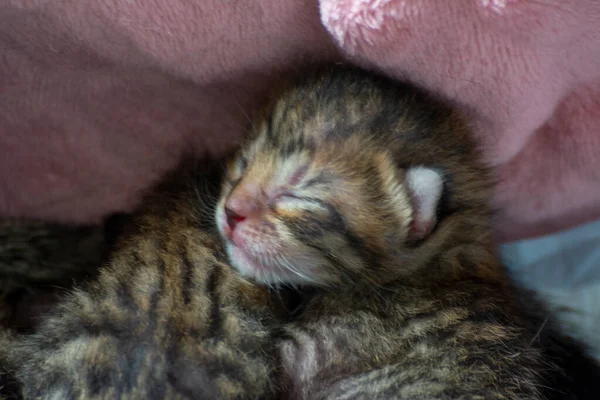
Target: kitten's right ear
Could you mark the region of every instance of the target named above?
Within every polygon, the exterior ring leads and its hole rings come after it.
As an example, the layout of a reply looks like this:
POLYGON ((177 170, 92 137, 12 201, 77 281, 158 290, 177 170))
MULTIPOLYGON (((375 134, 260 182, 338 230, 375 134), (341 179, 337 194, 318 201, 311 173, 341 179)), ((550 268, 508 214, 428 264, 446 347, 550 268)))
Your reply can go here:
POLYGON ((409 240, 416 241, 424 239, 433 229, 437 221, 437 215, 438 207, 443 191, 443 179, 440 173, 433 169, 425 167, 411 167, 406 171, 405 180, 412 207, 412 221, 409 233, 409 240))

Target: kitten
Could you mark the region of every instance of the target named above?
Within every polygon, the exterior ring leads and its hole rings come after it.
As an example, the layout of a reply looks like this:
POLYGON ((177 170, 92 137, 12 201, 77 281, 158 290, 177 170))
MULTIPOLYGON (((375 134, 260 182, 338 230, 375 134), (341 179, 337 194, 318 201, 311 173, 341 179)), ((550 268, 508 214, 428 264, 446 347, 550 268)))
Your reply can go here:
POLYGON ((219 237, 213 226, 211 199, 216 200, 217 192, 205 194, 218 180, 220 169, 201 164, 185 167, 174 174, 150 196, 120 240, 106 266, 101 269, 99 277, 88 285, 73 291, 43 322, 35 333, 18 337, 4 336, 0 354, 6 368, 21 386, 24 397, 44 399, 268 399, 276 393, 277 381, 271 378, 277 371, 276 356, 269 327, 281 314, 277 299, 272 300, 268 289, 258 286, 241 277, 226 264, 219 237))
POLYGON ((283 338, 279 346, 291 399, 448 399, 514 399, 571 398, 556 358, 537 344, 540 324, 527 309, 535 301, 514 287, 497 256, 491 226, 492 213, 488 203, 493 184, 490 171, 481 163, 467 127, 455 112, 415 89, 356 68, 335 65, 301 77, 285 87, 255 120, 247 144, 230 164, 215 217, 232 265, 243 275, 269 286, 287 285, 318 288, 297 320, 283 328, 283 338))
POLYGON ((76 281, 81 281, 93 277, 109 253, 114 243, 122 217, 116 214, 107 218, 102 224, 92 225, 63 224, 34 220, 9 218, 0 220, 0 298, 1 310, 0 323, 6 327, 14 329, 32 329, 36 315, 41 313, 58 297, 58 293, 67 289, 76 281))
POLYGON ((186 168, 172 175, 134 218, 136 227, 120 243, 98 279, 65 300, 35 334, 3 340, 2 355, 29 398, 271 398, 284 388, 281 398, 542 398, 542 385, 551 385, 552 364, 543 352, 530 344, 537 334, 527 324, 512 287, 494 253, 486 201, 491 186, 461 120, 449 110, 411 89, 354 68, 336 67, 307 78, 280 94, 255 125, 255 135, 231 166, 215 214, 229 257, 240 273, 267 285, 313 286, 317 291, 295 322, 282 326, 282 339, 274 334, 284 317, 274 294, 229 269, 211 217, 212 199, 197 191, 218 180, 216 175, 186 168), (281 366, 286 374, 283 383, 279 377, 281 366))
MULTIPOLYGON (((73 282, 93 277, 102 263, 106 258, 113 244, 119 216, 115 215, 109 217, 104 223, 96 225, 85 225, 65 224, 26 219, 7 218, 0 220, 0 325, 3 329, 20 333, 33 331, 36 327, 39 317, 50 310, 59 299, 60 294, 72 286, 73 282)), ((4 371, 0 371, 0 398, 16 398, 17 386, 4 371)))
POLYGON ((66 279, 73 279, 86 274, 89 269, 101 262, 108 248, 106 228, 102 225, 92 225, 88 226, 51 223, 33 220, 11 219, 2 219, 0 223, 0 280, 4 288, 11 287, 20 287, 33 284, 54 284, 62 282, 66 279))

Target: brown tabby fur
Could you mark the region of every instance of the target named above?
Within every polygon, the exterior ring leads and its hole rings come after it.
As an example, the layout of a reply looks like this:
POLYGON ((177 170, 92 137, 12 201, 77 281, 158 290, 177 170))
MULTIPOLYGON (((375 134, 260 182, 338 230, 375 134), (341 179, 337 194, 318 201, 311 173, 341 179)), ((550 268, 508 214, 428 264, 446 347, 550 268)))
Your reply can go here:
POLYGON ((103 226, 83 226, 14 219, 0 220, 0 281, 4 290, 9 290, 13 287, 20 287, 33 284, 53 284, 62 282, 66 279, 74 279, 85 275, 89 270, 94 268, 102 261, 107 247, 105 241, 105 230, 103 226))
MULTIPOLYGON (((292 277, 296 286, 316 286, 315 293, 294 322, 281 326, 280 309, 272 293, 237 274, 228 265, 213 222, 209 183, 217 183, 219 177, 194 168, 177 171, 148 200, 135 218, 135 228, 124 238, 97 280, 71 294, 43 324, 37 333, 16 339, 6 337, 2 346, 4 360, 22 385, 24 394, 29 398, 158 399, 271 398, 283 389, 282 398, 426 399, 545 399, 546 393, 568 396, 554 379, 560 369, 535 340, 537 327, 521 303, 531 301, 514 289, 496 255, 490 227, 489 193, 492 185, 461 119, 452 111, 411 88, 358 69, 336 66, 303 77, 283 90, 256 121, 248 144, 231 166, 216 213, 218 225, 223 223, 223 204, 246 181, 265 185, 307 162, 310 167, 304 177, 290 188, 292 197, 279 199, 261 216, 270 223, 248 237, 258 250, 281 249, 259 260, 281 268, 267 275, 252 275, 263 282, 276 285, 292 277), (444 177, 444 193, 437 212, 437 227, 422 241, 409 238, 414 213, 403 177, 408 168, 422 165, 438 169, 444 177)), ((230 250, 232 265, 242 266, 230 250)))
POLYGON ((259 214, 244 219, 236 228, 245 237, 247 250, 263 268, 249 268, 222 227, 232 262, 243 273, 270 284, 287 283, 319 287, 316 294, 296 321, 286 326, 280 347, 284 372, 291 389, 288 399, 514 399, 571 398, 554 357, 537 345, 536 332, 542 322, 526 311, 525 303, 534 304, 535 300, 514 288, 498 258, 492 233, 489 202, 492 180, 478 154, 466 126, 455 112, 412 88, 355 68, 335 66, 304 76, 284 88, 254 123, 248 144, 231 164, 216 218, 223 225, 224 206, 239 198, 258 204, 259 214), (409 167, 434 167, 444 177, 444 193, 438 209, 438 224, 423 241, 412 241, 409 232, 414 214, 404 176, 409 167), (258 185, 260 194, 253 199, 246 188, 258 185), (283 198, 269 193, 286 193, 283 198))
POLYGON ((199 197, 211 182, 218 182, 217 172, 198 165, 178 172, 150 198, 135 219, 134 227, 119 244, 108 264, 88 287, 74 291, 43 323, 37 333, 16 339, 6 336, 1 348, 9 370, 18 380, 26 398, 55 399, 211 399, 268 398, 276 389, 275 381, 268 378, 276 371, 275 353, 267 323, 274 323, 276 308, 267 289, 259 287, 240 277, 225 264, 218 236, 213 233, 209 198, 199 197))
POLYGON ((21 330, 31 329, 37 317, 57 301, 60 293, 71 287, 74 283, 94 276, 110 250, 112 233, 111 228, 119 217, 115 215, 108 218, 103 224, 93 225, 72 225, 33 220, 15 219, 0 219, 0 322, 3 326, 21 330))

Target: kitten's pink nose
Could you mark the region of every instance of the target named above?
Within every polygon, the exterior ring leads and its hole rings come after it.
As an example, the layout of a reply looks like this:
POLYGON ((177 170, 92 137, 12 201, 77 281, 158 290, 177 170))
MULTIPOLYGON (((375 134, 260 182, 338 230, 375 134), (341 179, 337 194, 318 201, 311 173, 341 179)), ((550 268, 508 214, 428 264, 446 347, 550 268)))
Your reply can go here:
POLYGON ((263 200, 260 185, 252 184, 246 184, 242 185, 239 185, 230 195, 224 206, 226 221, 231 230, 234 230, 238 224, 248 218, 258 215, 262 209, 263 200))
POLYGON ((238 214, 234 211, 231 209, 225 206, 224 210, 226 218, 226 221, 228 225, 231 230, 235 229, 236 225, 246 219, 247 218, 243 216, 238 214))

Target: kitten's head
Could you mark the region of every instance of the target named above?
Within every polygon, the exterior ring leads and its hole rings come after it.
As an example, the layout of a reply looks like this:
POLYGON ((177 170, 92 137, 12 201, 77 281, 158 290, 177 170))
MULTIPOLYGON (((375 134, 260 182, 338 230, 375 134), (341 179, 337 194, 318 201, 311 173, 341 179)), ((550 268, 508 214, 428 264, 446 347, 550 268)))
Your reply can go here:
POLYGON ((221 198, 216 210, 216 220, 232 264, 244 275, 266 284, 325 285, 355 281, 363 276, 375 283, 394 278, 389 274, 402 274, 397 264, 407 253, 405 248, 427 236, 435 224, 436 211, 443 187, 442 177, 434 170, 423 167, 400 169, 388 148, 358 132, 340 140, 305 126, 294 129, 273 131, 268 123, 259 124, 252 139, 230 163, 221 198), (386 264, 393 259, 394 268, 386 264))
POLYGON ((415 273, 435 259, 437 271, 427 270, 428 277, 443 271, 457 276, 463 273, 487 276, 496 274, 488 202, 491 187, 487 169, 479 162, 478 154, 462 118, 454 111, 415 89, 354 67, 334 66, 288 84, 255 120, 246 144, 230 164, 216 211, 216 221, 232 264, 243 274, 265 284, 329 285, 367 281, 376 284, 415 273))

